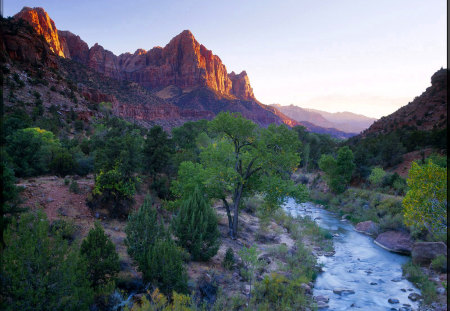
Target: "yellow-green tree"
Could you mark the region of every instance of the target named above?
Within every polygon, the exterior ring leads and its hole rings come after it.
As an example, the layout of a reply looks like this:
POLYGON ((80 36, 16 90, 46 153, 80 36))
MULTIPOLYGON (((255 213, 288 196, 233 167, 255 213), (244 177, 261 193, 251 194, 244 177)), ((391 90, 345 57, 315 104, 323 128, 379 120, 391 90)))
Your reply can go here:
POLYGON ((412 163, 407 182, 409 189, 403 201, 404 213, 404 220, 406 225, 416 225, 425 227, 435 238, 445 237, 447 229, 447 169, 439 166, 430 161, 422 166, 415 162, 412 163))

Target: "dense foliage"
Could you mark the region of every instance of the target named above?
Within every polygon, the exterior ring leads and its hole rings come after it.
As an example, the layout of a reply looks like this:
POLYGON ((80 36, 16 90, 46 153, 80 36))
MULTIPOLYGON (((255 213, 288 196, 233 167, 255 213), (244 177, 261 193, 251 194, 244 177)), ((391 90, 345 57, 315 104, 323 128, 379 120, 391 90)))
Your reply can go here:
POLYGON ((114 245, 107 235, 105 233, 99 222, 96 222, 93 229, 90 230, 87 236, 82 242, 80 250, 80 257, 84 260, 84 264, 86 265, 89 278, 91 285, 94 289, 97 289, 108 286, 110 283, 114 284, 115 278, 120 269, 119 262, 119 258, 114 245))
POLYGON ((297 168, 300 158, 298 154, 300 143, 295 132, 284 126, 271 125, 266 129, 259 128, 256 124, 244 118, 240 114, 220 113, 214 120, 209 123, 209 130, 218 136, 213 142, 201 150, 200 157, 200 164, 189 162, 181 163, 178 173, 178 178, 173 187, 174 193, 179 196, 189 193, 197 186, 211 198, 219 199, 224 203, 227 213, 230 236, 236 237, 238 232, 238 215, 242 199, 259 192, 264 194, 267 207, 272 209, 284 202, 289 195, 299 200, 303 200, 306 195, 306 189, 302 186, 295 186, 289 175, 297 168), (231 203, 226 199, 231 194, 231 203))
POLYGON ((87 267, 84 262, 79 260, 77 251, 69 248, 66 241, 59 235, 49 237, 49 224, 45 216, 41 211, 36 214, 23 214, 18 222, 13 222, 5 232, 5 248, 2 255, 2 296, 6 299, 2 300, 2 309, 11 310, 87 310, 93 297, 86 271, 87 267))
POLYGON ((327 181, 329 186, 332 191, 338 194, 344 192, 350 181, 352 177, 353 171, 355 167, 353 160, 354 159, 352 151, 346 146, 339 148, 336 160, 332 155, 322 155, 319 161, 319 165, 320 169, 326 173, 327 181))
POLYGON ((433 236, 438 237, 442 239, 446 239, 447 231, 447 209, 448 205, 447 198, 447 168, 443 168, 435 164, 431 160, 422 166, 413 161, 407 181, 409 189, 403 201, 405 221, 408 225, 416 225, 425 227, 433 236))
POLYGON ((128 216, 128 221, 125 230, 127 235, 125 242, 129 254, 138 264, 140 270, 144 269, 146 266, 147 255, 150 248, 154 243, 157 238, 164 236, 164 226, 160 223, 156 209, 152 207, 152 201, 150 196, 147 196, 143 204, 136 212, 132 213, 128 216))
POLYGON ((164 294, 169 295, 174 291, 180 293, 187 293, 187 275, 183 261, 183 253, 174 242, 169 237, 157 238, 148 250, 146 263, 142 270, 143 274, 144 280, 151 282, 155 286, 159 288, 164 294))
POLYGON ((178 213, 172 222, 173 232, 177 238, 178 243, 189 252, 194 260, 207 261, 217 253, 220 243, 219 239, 220 235, 217 224, 217 217, 213 209, 204 194, 202 194, 197 186, 193 193, 183 200, 178 213))
POLYGON ((11 158, 13 166, 16 176, 21 177, 41 175, 49 172, 49 163, 52 162, 54 154, 60 146, 59 140, 54 137, 53 133, 39 128, 28 128, 24 129, 21 129, 6 137, 6 152, 11 158))

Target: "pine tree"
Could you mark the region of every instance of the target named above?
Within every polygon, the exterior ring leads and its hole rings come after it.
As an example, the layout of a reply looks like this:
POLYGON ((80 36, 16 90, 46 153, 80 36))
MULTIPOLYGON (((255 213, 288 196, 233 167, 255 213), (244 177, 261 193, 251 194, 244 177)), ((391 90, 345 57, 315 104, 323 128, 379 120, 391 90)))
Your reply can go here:
POLYGON ((92 301, 93 295, 86 272, 86 266, 80 262, 77 251, 69 248, 66 241, 58 234, 50 238, 48 221, 44 213, 40 211, 35 215, 30 213, 23 214, 18 222, 14 220, 5 233, 5 248, 2 254, 1 278, 2 282, 2 301, 0 305, 0 310, 71 310, 75 311, 88 309, 92 301))
POLYGON ((142 269, 144 280, 152 282, 152 284, 157 286, 164 294, 169 295, 174 291, 181 293, 187 293, 187 274, 183 262, 183 256, 181 251, 170 237, 166 236, 165 238, 158 238, 150 247, 147 256, 146 267, 142 269))
POLYGON ((114 245, 107 235, 105 233, 99 222, 96 222, 94 228, 90 230, 87 236, 82 242, 80 250, 80 254, 88 269, 88 274, 91 284, 94 289, 99 289, 100 287, 108 285, 114 282, 115 277, 120 269, 119 258, 114 245))
POLYGON ((173 219, 172 227, 175 235, 178 239, 178 244, 189 251, 192 256, 193 260, 197 260, 206 261, 217 253, 220 245, 220 233, 217 226, 217 218, 215 212, 210 205, 197 186, 195 191, 186 199, 182 203, 178 215, 173 219))
POLYGON ((125 230, 127 236, 124 243, 127 245, 128 254, 137 262, 141 270, 145 266, 145 262, 147 258, 147 254, 150 247, 159 236, 163 235, 164 231, 163 226, 159 223, 156 209, 152 208, 152 200, 150 196, 147 196, 142 206, 135 212, 129 215, 127 224, 125 230))

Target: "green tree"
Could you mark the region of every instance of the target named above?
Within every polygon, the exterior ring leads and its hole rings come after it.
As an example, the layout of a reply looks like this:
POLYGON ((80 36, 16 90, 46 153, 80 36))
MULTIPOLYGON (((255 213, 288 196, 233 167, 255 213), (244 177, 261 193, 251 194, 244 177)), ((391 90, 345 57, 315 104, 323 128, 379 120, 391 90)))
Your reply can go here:
POLYGON ((447 169, 434 164, 431 160, 421 166, 415 162, 412 163, 408 176, 407 182, 409 189, 403 201, 404 213, 404 220, 406 225, 413 225, 425 227, 430 233, 434 237, 438 239, 446 239, 447 229, 447 169))
POLYGON ((56 174, 61 177, 63 177, 74 172, 76 168, 76 164, 74 160, 72 155, 68 150, 61 148, 55 152, 55 153, 51 162, 49 166, 52 171, 56 174))
POLYGON ((372 185, 377 186, 381 184, 386 173, 382 168, 378 167, 374 167, 372 170, 370 175, 368 179, 372 185))
POLYGON ((16 179, 13 171, 6 160, 6 155, 2 154, 2 159, 0 163, 0 167, 1 177, 0 186, 2 190, 2 194, 0 204, 0 218, 0 251, 4 248, 4 243, 3 234, 6 227, 10 222, 11 218, 19 213, 24 211, 25 209, 19 207, 20 200, 19 197, 20 188, 15 185, 16 179))
POLYGON ((99 205, 109 210, 115 216, 122 216, 127 214, 132 203, 136 188, 140 180, 134 175, 141 170, 143 141, 142 133, 141 129, 125 121, 115 118, 105 118, 107 119, 95 125, 95 132, 91 140, 91 145, 96 147, 93 151, 94 155, 94 171, 97 175, 92 198, 89 203, 90 207, 94 208, 99 205))
POLYGON ((173 183, 173 192, 180 197, 194 190, 196 186, 201 186, 200 190, 212 198, 220 199, 225 204, 229 226, 229 233, 232 238, 237 238, 239 209, 243 198, 251 196, 257 192, 264 194, 266 208, 272 209, 280 205, 291 195, 299 201, 305 199, 307 191, 303 185, 295 186, 289 175, 297 168, 300 160, 299 153, 300 145, 296 133, 284 126, 271 125, 266 129, 260 128, 251 121, 244 118, 239 114, 235 114, 222 112, 218 114, 214 120, 209 123, 209 130, 217 135, 216 140, 201 151, 200 164, 188 163, 182 163, 179 169, 177 181, 173 183), (231 202, 227 200, 231 195, 231 202))
POLYGON ((94 228, 90 230, 86 238, 82 241, 80 251, 80 256, 84 261, 87 267, 89 279, 92 287, 96 290, 106 287, 110 284, 114 284, 115 278, 120 269, 119 258, 114 245, 107 235, 105 233, 99 222, 95 222, 94 228))
POLYGON ((194 260, 207 261, 217 253, 220 243, 220 233, 217 224, 217 217, 214 210, 197 186, 193 193, 181 202, 181 206, 177 215, 173 220, 172 225, 173 231, 178 240, 179 245, 188 250, 194 260))
POLYGON ((158 238, 148 250, 146 265, 142 271, 145 280, 150 282, 157 287, 164 293, 168 295, 175 291, 179 293, 187 293, 188 289, 187 284, 187 274, 183 262, 183 256, 182 251, 177 246, 169 237, 158 238))
POLYGON ((353 154, 349 147, 345 146, 339 149, 337 159, 330 155, 322 155, 319 161, 319 166, 321 170, 325 172, 328 184, 331 190, 336 193, 340 193, 344 192, 348 185, 351 179, 355 166, 353 159, 353 154))
POLYGON ((152 201, 150 196, 147 196, 144 202, 138 210, 128 216, 128 221, 125 228, 125 231, 127 235, 125 242, 129 254, 138 264, 141 271, 143 270, 146 265, 147 256, 149 249, 154 243, 156 239, 165 235, 163 226, 158 219, 158 215, 156 209, 152 207, 152 201))
POLYGON ((18 222, 14 221, 5 232, 5 248, 2 255, 2 310, 87 310, 92 301, 93 295, 86 273, 86 266, 80 263, 77 251, 70 249, 60 235, 49 238, 49 225, 45 214, 40 211, 36 215, 29 213, 23 214, 18 222))
POLYGON ((59 140, 55 138, 53 133, 39 128, 28 128, 18 130, 6 138, 6 150, 12 161, 13 168, 15 173, 18 177, 34 176, 46 173, 49 171, 49 163, 51 163, 54 154, 60 146, 59 140))
POLYGON ((147 136, 144 147, 144 166, 146 170, 153 176, 159 173, 165 172, 169 163, 171 152, 172 154, 171 142, 166 133, 161 126, 153 126, 150 130, 147 136))

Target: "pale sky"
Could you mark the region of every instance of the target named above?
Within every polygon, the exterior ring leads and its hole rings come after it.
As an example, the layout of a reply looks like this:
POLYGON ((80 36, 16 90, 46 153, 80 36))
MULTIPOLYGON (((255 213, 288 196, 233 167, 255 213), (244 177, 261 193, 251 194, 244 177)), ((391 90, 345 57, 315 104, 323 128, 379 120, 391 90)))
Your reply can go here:
POLYGON ((176 35, 185 29, 191 30, 197 40, 220 57, 229 72, 246 70, 257 98, 265 104, 295 105, 334 112, 349 111, 377 118, 391 113, 421 94, 430 84, 430 76, 441 67, 447 68, 446 0, 357 0, 289 1, 237 0, 217 1, 195 0, 188 1, 110 0, 106 1, 78 0, 4 0, 4 16, 14 15, 24 6, 42 6, 54 21, 58 29, 70 31, 78 35, 91 46, 97 42, 117 55, 126 52, 133 52, 139 48, 148 50, 155 46, 164 46, 176 35))

